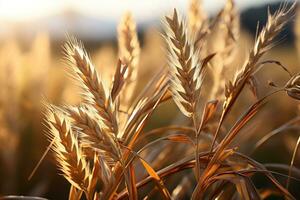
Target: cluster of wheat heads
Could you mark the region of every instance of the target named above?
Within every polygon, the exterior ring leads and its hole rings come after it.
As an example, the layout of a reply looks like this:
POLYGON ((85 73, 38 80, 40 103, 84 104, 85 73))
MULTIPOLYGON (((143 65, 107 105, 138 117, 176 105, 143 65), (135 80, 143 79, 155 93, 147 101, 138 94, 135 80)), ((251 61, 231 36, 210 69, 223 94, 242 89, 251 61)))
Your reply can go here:
MULTIPOLYGON (((256 89, 259 85, 254 82, 255 74, 267 63, 278 65, 287 71, 278 61, 261 61, 262 56, 274 46, 274 39, 291 17, 295 4, 289 7, 284 3, 274 14, 268 13, 268 22, 257 36, 254 46, 244 64, 234 76, 233 81, 220 80, 231 65, 227 58, 232 57, 238 35, 238 15, 232 0, 228 0, 225 6, 213 21, 200 14, 201 2, 193 0, 191 6, 188 24, 181 18, 175 8, 172 16, 167 16, 164 21, 165 32, 164 37, 167 45, 168 61, 168 68, 158 72, 142 91, 134 92, 136 81, 140 48, 137 38, 136 26, 130 14, 126 14, 119 27, 119 42, 120 56, 110 88, 105 87, 82 44, 72 37, 64 46, 65 57, 72 75, 82 88, 82 104, 75 106, 66 105, 58 107, 47 103, 46 121, 49 129, 48 135, 59 169, 71 185, 69 199, 103 199, 147 199, 159 194, 162 199, 180 199, 187 195, 194 199, 264 199, 271 195, 279 195, 289 199, 294 199, 286 187, 274 177, 274 173, 289 179, 295 179, 292 175, 294 167, 284 166, 289 171, 288 175, 269 170, 266 166, 238 151, 238 146, 231 144, 247 123, 256 116, 271 95, 284 90, 291 98, 300 99, 300 76, 297 74, 291 77, 284 87, 280 87, 255 101, 228 130, 221 129, 224 121, 246 85, 256 89), (161 104, 173 100, 181 111, 192 122, 185 125, 175 125, 158 128, 145 133, 144 128, 152 114, 161 104), (143 151, 151 152, 154 147, 163 155, 165 146, 155 146, 161 142, 168 143, 177 160, 155 169, 143 151), (213 52, 209 48, 214 29, 224 31, 222 47, 213 52), (264 175, 275 187, 257 189, 251 179, 254 174, 264 175), (194 176, 188 176, 167 185, 166 181, 171 177, 183 171, 190 170, 194 176), (218 74, 213 76, 214 85, 219 89, 205 91, 206 76, 210 72, 218 74), (182 153, 171 147, 174 142, 185 145, 189 154, 181 158, 182 153), (142 168, 148 175, 138 177, 142 168), (142 190, 147 186, 151 188, 148 192, 142 190), (226 86, 221 85, 226 82, 226 86)), ((257 146, 267 140, 264 136, 257 146)), ((162 158, 167 161, 168 156, 162 158)))

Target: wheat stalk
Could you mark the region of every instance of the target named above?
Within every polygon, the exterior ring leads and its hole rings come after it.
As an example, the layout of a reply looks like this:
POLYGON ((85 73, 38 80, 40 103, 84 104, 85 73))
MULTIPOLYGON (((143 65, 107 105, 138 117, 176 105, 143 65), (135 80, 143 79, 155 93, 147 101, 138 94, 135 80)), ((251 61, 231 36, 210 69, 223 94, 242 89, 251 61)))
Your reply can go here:
MULTIPOLYGON (((165 187, 164 178, 186 169, 194 169, 197 182, 193 191, 192 199, 201 199, 209 192, 209 198, 226 198, 226 192, 231 189, 230 195, 244 199, 259 199, 262 192, 257 190, 250 178, 256 173, 263 173, 287 198, 293 198, 289 192, 278 182, 269 170, 245 155, 237 152, 237 146, 231 147, 232 141, 248 123, 259 112, 269 96, 277 92, 272 93, 259 100, 248 109, 233 125, 222 140, 216 142, 218 146, 214 149, 214 144, 225 117, 248 81, 261 67, 260 59, 273 45, 274 38, 284 26, 293 7, 289 8, 284 3, 279 11, 270 16, 267 25, 257 37, 255 45, 243 67, 236 75, 232 83, 228 84, 226 88, 224 107, 222 113, 218 113, 217 105, 221 97, 217 95, 212 95, 217 100, 204 102, 203 111, 200 106, 200 95, 205 75, 205 68, 208 64, 213 64, 219 67, 214 76, 222 79, 218 82, 214 79, 218 93, 223 89, 221 85, 224 80, 223 74, 229 66, 230 60, 234 56, 235 42, 238 35, 238 17, 233 1, 228 0, 225 7, 218 16, 216 23, 209 27, 221 30, 225 33, 221 39, 223 46, 215 53, 211 51, 207 57, 199 55, 200 48, 209 48, 203 43, 212 42, 208 38, 199 36, 208 30, 207 23, 207 18, 202 15, 200 1, 192 0, 190 6, 188 25, 180 18, 175 9, 172 16, 165 18, 165 38, 168 48, 168 72, 162 69, 138 95, 135 101, 131 102, 136 80, 140 48, 138 43, 135 24, 130 14, 125 15, 119 26, 119 53, 121 58, 118 63, 110 90, 104 87, 101 80, 82 45, 74 39, 70 39, 64 49, 68 62, 84 90, 85 102, 77 106, 66 106, 60 107, 48 106, 48 112, 46 116, 50 131, 49 136, 53 144, 52 148, 58 161, 58 165, 66 179, 72 184, 69 199, 80 199, 83 190, 88 200, 103 199, 121 199, 126 198, 137 199, 141 196, 138 189, 153 180, 164 199, 180 198, 186 192, 187 188, 193 181, 174 182, 174 190, 171 197, 169 190, 165 187), (180 111, 189 119, 193 127, 172 125, 155 129, 148 132, 144 132, 148 121, 159 106, 172 97, 180 111), (178 142, 186 149, 181 160, 176 152, 174 160, 169 159, 169 152, 174 151, 174 146, 161 145, 164 142, 178 142), (154 168, 148 158, 156 154, 146 155, 152 148, 162 151, 156 161, 167 160, 154 168), (216 114, 221 114, 218 127, 214 138, 209 134, 211 130, 207 128, 216 114), (136 174, 141 174, 139 166, 135 165, 136 159, 140 161, 144 170, 149 176, 145 178, 136 178, 136 174), (215 62, 209 63, 215 56, 225 62, 220 64, 216 58, 215 62), (212 143, 211 151, 200 152, 201 149, 206 149, 212 143), (125 111, 124 118, 118 116, 125 111), (236 186, 236 190, 232 189, 232 185, 236 186), (122 110, 121 104, 127 109, 122 110), (165 166, 168 161, 173 161, 165 166)), ((295 74, 279 91, 286 91, 288 95, 296 99, 300 99, 299 74, 295 74)), ((152 192, 146 197, 151 198, 152 192)))
POLYGON ((204 10, 202 6, 202 0, 190 0, 188 12, 188 29, 191 36, 192 37, 196 37, 199 33, 202 30, 206 28, 206 25, 207 15, 204 10))
POLYGON ((121 152, 120 151, 115 136, 101 128, 99 124, 99 119, 94 119, 96 115, 92 113, 93 111, 83 107, 77 107, 79 108, 67 106, 65 109, 68 114, 73 120, 72 122, 73 128, 77 129, 80 139, 81 144, 80 145, 87 154, 93 157, 96 151, 101 156, 103 156, 105 161, 111 166, 114 166, 117 161, 120 161, 121 152))
POLYGON ((55 154, 55 157, 57 161, 59 168, 63 173, 64 177, 74 186, 78 189, 86 192, 88 188, 89 184, 88 180, 91 173, 89 169, 89 165, 85 160, 78 142, 78 137, 73 133, 67 120, 60 114, 56 112, 49 112, 46 117, 50 132, 49 133, 49 138, 54 142, 52 148, 55 154))
POLYGON ((81 85, 85 91, 84 93, 85 99, 87 103, 93 106, 97 111, 99 115, 102 119, 103 124, 108 131, 116 135, 117 135, 118 131, 118 127, 116 114, 114 110, 114 106, 111 99, 107 93, 107 89, 104 88, 102 83, 95 69, 82 45, 73 38, 70 38, 68 42, 65 44, 64 49, 65 56, 68 63, 72 68, 75 73, 78 80, 82 83, 81 85))
POLYGON ((191 117, 195 114, 197 103, 199 99, 201 86, 204 78, 203 68, 200 64, 197 51, 194 48, 190 41, 186 32, 185 25, 178 17, 177 11, 174 8, 174 12, 172 17, 166 17, 166 34, 165 38, 168 45, 168 53, 169 59, 171 85, 170 88, 175 102, 184 115, 191 117))
POLYGON ((260 64, 259 62, 262 56, 273 47, 273 43, 275 38, 281 31, 288 21, 294 8, 296 4, 294 3, 291 7, 287 8, 287 3, 282 4, 280 9, 279 9, 273 14, 268 13, 268 19, 267 23, 260 33, 257 37, 253 48, 251 51, 249 56, 241 70, 238 71, 235 75, 233 82, 229 81, 225 88, 225 101, 223 105, 223 110, 221 118, 219 122, 219 125, 214 136, 214 139, 212 144, 212 148, 213 148, 220 129, 220 127, 225 117, 238 97, 242 90, 249 80, 251 76, 255 71, 260 64))
POLYGON ((186 30, 184 22, 179 19, 176 11, 174 8, 173 18, 166 17, 167 24, 166 29, 166 41, 168 45, 169 60, 171 85, 170 88, 173 98, 175 102, 183 114, 190 118, 191 118, 195 130, 196 142, 196 149, 195 153, 196 163, 196 177, 199 178, 200 174, 200 170, 198 156, 198 143, 199 135, 201 131, 203 123, 200 120, 198 114, 198 104, 200 96, 201 89, 204 77, 205 67, 209 61, 213 58, 214 54, 210 55, 203 60, 199 61, 199 53, 192 44, 192 39, 189 39, 186 30))
POLYGON ((233 0, 227 0, 224 8, 216 19, 217 21, 215 25, 211 30, 211 34, 209 50, 212 53, 217 53, 211 63, 213 71, 212 76, 213 74, 213 86, 210 95, 210 99, 215 99, 219 98, 224 91, 225 79, 225 75, 228 71, 229 65, 234 57, 236 50, 236 42, 238 38, 239 34, 239 17, 233 0))
POLYGON ((124 14, 118 27, 118 38, 119 56, 124 64, 128 66, 128 69, 125 78, 125 82, 126 86, 123 90, 121 96, 122 102, 121 100, 122 107, 123 105, 127 112, 128 108, 129 109, 132 98, 136 85, 137 81, 136 80, 138 71, 138 67, 140 56, 140 47, 137 34, 136 25, 131 13, 129 12, 124 14))
POLYGON ((225 97, 226 95, 226 101, 225 105, 228 104, 229 106, 230 99, 234 99, 233 96, 236 96, 244 85, 251 74, 255 70, 259 63, 260 58, 268 51, 273 47, 275 37, 279 34, 288 21, 288 20, 295 5, 294 3, 292 7, 288 8, 287 4, 283 4, 280 9, 273 14, 268 13, 268 19, 267 23, 260 33, 256 39, 254 46, 244 66, 240 71, 236 73, 233 83, 228 83, 226 90, 225 97))

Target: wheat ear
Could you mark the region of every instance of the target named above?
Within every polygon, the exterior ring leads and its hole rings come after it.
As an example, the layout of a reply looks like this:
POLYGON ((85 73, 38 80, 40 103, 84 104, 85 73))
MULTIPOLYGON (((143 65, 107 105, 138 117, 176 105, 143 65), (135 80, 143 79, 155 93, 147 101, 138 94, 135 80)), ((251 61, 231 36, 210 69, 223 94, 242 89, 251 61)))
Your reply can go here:
POLYGON ((201 30, 202 29, 206 28, 206 25, 207 15, 204 10, 202 4, 202 0, 190 0, 188 11, 188 28, 189 32, 191 35, 191 37, 196 37, 197 35, 201 30))
POLYGON ((196 165, 196 178, 198 179, 200 176, 200 163, 198 157, 198 137, 201 131, 201 124, 199 120, 199 116, 197 114, 198 103, 200 96, 201 87, 203 82, 204 76, 205 67, 208 62, 213 56, 212 54, 200 62, 198 57, 200 53, 194 49, 194 44, 192 39, 188 38, 184 22, 178 19, 177 11, 174 8, 173 18, 166 17, 166 36, 165 36, 168 46, 170 73, 171 84, 170 89, 174 100, 181 112, 192 120, 194 128, 196 139, 196 149, 195 153, 196 165))
POLYGON ((213 148, 221 126, 224 119, 227 114, 236 100, 246 84, 259 65, 259 62, 262 56, 274 46, 273 42, 277 35, 278 35, 289 20, 296 4, 295 2, 291 7, 287 8, 287 3, 282 4, 280 9, 279 9, 273 14, 268 13, 268 19, 267 23, 260 33, 257 37, 253 48, 250 53, 249 57, 246 61, 242 69, 236 73, 233 82, 229 81, 225 88, 225 101, 223 105, 224 108, 222 114, 220 121, 213 140, 211 150, 213 148))
POLYGON ((67 120, 60 114, 56 112, 49 112, 47 115, 47 123, 49 127, 50 132, 49 133, 49 138, 54 141, 52 148, 55 154, 55 157, 57 161, 59 169, 63 172, 63 176, 76 188, 83 191, 87 191, 89 184, 90 169, 88 164, 85 160, 81 150, 78 143, 78 138, 73 133, 67 120))
POLYGON ((200 95, 200 90, 203 80, 204 76, 203 69, 199 62, 198 56, 198 52, 194 48, 189 39, 187 35, 184 22, 179 20, 176 10, 174 8, 174 12, 172 17, 166 17, 166 34, 165 38, 168 45, 168 53, 169 59, 171 86, 170 88, 175 102, 185 116, 192 117, 195 112, 198 99, 200 95))
POLYGON ((114 110, 114 106, 109 96, 107 91, 104 87, 97 73, 95 68, 91 62, 89 57, 87 53, 81 44, 72 37, 64 46, 64 51, 65 57, 69 64, 72 68, 75 73, 78 80, 80 81, 81 85, 85 91, 84 95, 86 100, 88 104, 93 106, 97 111, 99 115, 102 119, 103 124, 108 131, 117 135, 118 130, 117 119, 116 114, 114 110))
POLYGON ((124 64, 128 66, 127 73, 125 79, 126 88, 125 86, 120 94, 122 99, 121 104, 125 107, 126 111, 129 108, 136 85, 137 72, 140 56, 140 47, 137 34, 136 25, 131 13, 127 12, 122 18, 120 23, 118 27, 118 38, 119 56, 124 64))
POLYGON ((226 65, 231 62, 234 56, 235 50, 236 42, 239 36, 240 30, 240 24, 239 16, 234 0, 227 0, 224 9, 223 9, 221 18, 223 19, 223 22, 221 22, 225 28, 224 46, 224 50, 221 53, 224 60, 225 64, 226 65))
POLYGON ((211 99, 218 99, 224 90, 225 80, 225 75, 228 70, 229 65, 233 58, 236 52, 236 42, 239 36, 239 16, 235 5, 233 0, 227 0, 226 4, 224 8, 219 15, 213 31, 214 33, 212 38, 212 47, 208 48, 211 53, 217 52, 214 58, 211 63, 213 70, 213 77, 214 83, 211 92, 211 99))
POLYGON ((97 119, 95 118, 95 114, 92 113, 93 111, 83 107, 71 107, 69 106, 64 108, 68 114, 72 119, 72 127, 76 127, 79 133, 80 139, 81 144, 80 144, 84 151, 88 155, 93 156, 96 151, 100 156, 104 157, 104 159, 110 166, 114 166, 114 165, 120 158, 121 153, 114 134, 109 133, 102 128, 100 126, 97 119))
POLYGON ((249 57, 245 63, 244 67, 236 73, 233 83, 229 82, 226 86, 225 94, 226 98, 225 102, 224 107, 229 107, 233 104, 233 100, 237 97, 251 75, 255 70, 259 63, 260 58, 268 51, 274 46, 274 40, 281 31, 286 24, 295 6, 295 4, 289 8, 287 6, 287 2, 281 6, 282 7, 273 14, 268 13, 268 19, 267 23, 260 33, 256 39, 254 46, 250 53, 249 57))

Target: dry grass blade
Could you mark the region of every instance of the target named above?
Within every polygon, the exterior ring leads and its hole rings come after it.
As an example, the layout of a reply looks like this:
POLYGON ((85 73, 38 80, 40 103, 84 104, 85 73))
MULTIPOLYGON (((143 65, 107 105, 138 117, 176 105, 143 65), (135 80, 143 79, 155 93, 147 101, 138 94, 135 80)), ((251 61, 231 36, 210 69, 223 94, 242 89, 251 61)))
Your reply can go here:
POLYGON ((218 154, 217 151, 222 152, 232 141, 242 128, 255 116, 266 103, 266 97, 261 99, 259 100, 250 107, 240 118, 229 131, 228 133, 218 146, 217 150, 216 154, 218 154))
POLYGON ((289 187, 290 182, 290 178, 292 175, 292 170, 295 160, 299 147, 300 143, 300 136, 299 136, 297 141, 296 144, 295 148, 294 149, 293 155, 291 161, 289 170, 288 177, 286 185, 286 189, 290 188, 289 187))
POLYGON ((244 155, 240 153, 236 153, 236 156, 241 158, 244 159, 244 160, 255 168, 257 172, 260 172, 264 174, 273 184, 276 188, 280 191, 281 195, 285 195, 288 199, 295 199, 277 180, 277 179, 271 174, 275 172, 273 172, 268 170, 261 164, 252 159, 247 156, 244 155))
POLYGON ((111 91, 111 97, 113 102, 114 102, 119 94, 125 83, 125 75, 128 69, 128 66, 122 64, 121 60, 118 60, 118 62, 116 70, 113 81, 113 85, 111 91))
POLYGON ((140 142, 144 140, 146 141, 149 138, 157 137, 161 136, 161 137, 165 134, 172 131, 177 132, 181 132, 182 134, 189 135, 194 134, 194 129, 192 127, 182 126, 170 125, 172 126, 163 127, 151 130, 147 132, 144 132, 139 138, 137 142, 140 142))
POLYGON ((223 162, 229 157, 234 154, 235 150, 233 149, 231 149, 227 151, 221 151, 217 154, 216 153, 214 154, 212 159, 208 162, 207 166, 204 171, 201 175, 193 192, 191 199, 195 200, 198 199, 202 199, 205 191, 210 185, 211 178, 213 178, 215 174, 220 168, 223 162), (213 162, 214 158, 216 158, 216 155, 218 155, 218 162, 213 162))
POLYGON ((72 200, 80 200, 82 195, 82 190, 78 190, 77 188, 72 185, 71 186, 69 194, 69 198, 67 199, 72 200))
POLYGON ((249 200, 253 199, 257 199, 257 200, 261 199, 259 193, 255 187, 254 186, 251 180, 246 176, 237 172, 236 173, 232 172, 234 173, 227 173, 221 174, 215 177, 214 177, 212 181, 221 180, 225 180, 234 184, 239 194, 241 199, 249 200))
MULTIPOLYGON (((162 99, 166 93, 168 86, 167 82, 164 76, 155 88, 154 92, 148 97, 142 98, 141 100, 133 110, 128 120, 124 130, 124 139, 123 146, 130 149, 134 148, 137 140, 142 130, 146 124, 147 119, 148 119, 156 108, 161 102, 162 99)), ((116 179, 116 184, 111 189, 111 194, 106 198, 112 198, 114 192, 117 188, 122 177, 123 166, 119 164, 115 166, 114 171, 117 176, 116 179)), ((125 151, 122 158, 126 161, 130 155, 130 151, 125 151)))
POLYGON ((127 186, 129 190, 129 198, 133 200, 137 200, 138 198, 138 194, 136 186, 136 180, 135 171, 132 163, 130 166, 129 164, 129 180, 130 178, 129 184, 130 182, 129 186, 127 186))
POLYGON ((201 125, 203 128, 214 115, 216 111, 218 103, 218 100, 214 100, 207 102, 204 108, 203 115, 202 114, 201 124, 203 125, 201 125))
POLYGON ((270 189, 261 189, 260 192, 261 199, 267 199, 268 197, 275 196, 280 196, 280 192, 276 190, 270 189))
MULTIPOLYGON (((292 195, 288 193, 288 191, 278 183, 271 173, 275 173, 275 174, 288 177, 286 175, 277 173, 275 172, 266 170, 263 166, 252 159, 237 152, 234 152, 234 154, 231 154, 232 150, 226 151, 229 155, 242 159, 254 167, 249 169, 243 170, 232 170, 226 171, 220 170, 220 173, 217 173, 211 180, 212 182, 216 180, 218 176, 222 176, 224 174, 233 174, 245 177, 253 175, 255 173, 262 173, 268 177, 274 184, 280 191, 276 193, 281 195, 285 194, 287 198, 294 199, 292 195)), ((195 157, 191 155, 156 172, 161 178, 165 178, 180 171, 196 167, 195 166, 196 161, 192 159, 195 157)), ((206 152, 201 152, 199 155, 201 162, 203 162, 203 165, 209 161, 208 157, 214 153, 206 152)), ((138 188, 144 186, 152 180, 150 176, 137 183, 138 188)), ((127 195, 127 191, 122 191, 119 196, 120 199, 122 199, 127 195)), ((223 163, 221 167, 226 167, 227 165, 223 163)), ((288 169, 288 165, 286 168, 288 169)), ((227 199, 229 198, 224 198, 227 199)))
MULTIPOLYGON (((170 200, 171 198, 171 196, 168 190, 165 186, 163 181, 157 173, 146 160, 142 158, 139 154, 131 150, 130 148, 123 146, 126 150, 132 154, 133 154, 134 158, 137 158, 141 163, 144 169, 145 169, 149 176, 149 178, 153 179, 162 195, 163 195, 164 199, 170 200)), ((131 159, 130 163, 128 163, 129 166, 133 164, 132 163, 133 159, 131 159)))
POLYGON ((167 138, 162 138, 160 139, 169 140, 175 142, 185 143, 194 145, 194 143, 191 139, 191 138, 184 134, 171 134, 167 136, 165 137, 167 138))
POLYGON ((300 129, 299 125, 300 119, 299 117, 297 117, 291 120, 279 127, 273 130, 269 133, 267 134, 263 137, 257 142, 256 143, 253 148, 252 152, 249 154, 251 154, 257 149, 261 146, 267 141, 274 136, 286 130, 289 130, 294 129, 298 130, 300 129))
POLYGON ((296 175, 298 178, 299 180, 300 176, 300 169, 294 166, 293 167, 289 167, 291 166, 286 164, 272 163, 266 163, 263 165, 267 168, 275 169, 278 170, 287 171, 288 174, 288 172, 291 168, 292 173, 296 175))
POLYGON ((145 160, 141 159, 140 160, 141 162, 147 172, 150 176, 151 177, 155 180, 156 180, 156 182, 159 188, 162 192, 163 195, 164 193, 164 199, 171 199, 171 196, 166 188, 163 183, 163 182, 159 176, 155 171, 145 160))
POLYGON ((184 198, 185 194, 192 186, 191 180, 190 180, 188 176, 185 176, 177 186, 172 192, 172 199, 175 200, 179 200, 184 198))
POLYGON ((105 89, 95 69, 82 45, 73 38, 70 38, 68 42, 65 44, 64 49, 65 56, 68 63, 72 68, 75 73, 78 80, 82 83, 81 85, 85 91, 84 92, 85 100, 96 109, 99 115, 102 119, 104 125, 108 131, 117 135, 118 129, 117 121, 115 112, 113 104, 111 99, 107 93, 107 89, 105 89))
POLYGON ((292 76, 290 80, 286 83, 285 88, 284 88, 288 95, 293 98, 299 100, 300 100, 300 74, 295 74, 297 75, 292 76))
MULTIPOLYGON (((147 143, 147 144, 142 147, 137 153, 139 154, 149 148, 163 141, 167 141, 191 145, 191 147, 194 147, 195 145, 192 139, 189 137, 183 134, 169 134, 171 135, 164 136, 147 143)), ((133 160, 129 161, 130 162, 133 160)))
POLYGON ((206 168, 202 174, 199 180, 193 195, 193 198, 196 199, 200 198, 203 193, 207 188, 207 183, 210 179, 216 172, 218 169, 220 165, 219 163, 228 157, 231 154, 225 154, 224 151, 226 148, 239 132, 241 129, 243 127, 248 123, 250 119, 252 119, 259 110, 264 104, 265 102, 264 103, 265 98, 263 98, 250 107, 247 112, 244 113, 231 129, 227 135, 225 137, 220 143, 216 149, 216 151, 213 155, 206 168))
POLYGON ((124 136, 125 140, 124 144, 128 145, 129 146, 133 145, 136 141, 139 134, 138 130, 145 125, 145 122, 151 114, 161 102, 162 99, 166 93, 168 88, 168 81, 167 81, 165 76, 164 75, 158 83, 157 82, 158 85, 156 86, 154 91, 149 96, 143 97, 140 100, 136 105, 130 114, 124 129, 124 136))
MULTIPOLYGON (((195 162, 193 162, 191 161, 193 157, 192 155, 190 158, 187 158, 182 161, 178 161, 177 163, 174 163, 171 165, 158 171, 157 173, 158 175, 161 179, 166 177, 174 173, 178 172, 182 170, 193 168, 195 166, 195 162)), ((154 179, 150 176, 149 176, 136 184, 137 188, 139 188, 145 185, 154 179)), ((120 199, 122 199, 127 195, 127 191, 122 191, 119 196, 120 199)))

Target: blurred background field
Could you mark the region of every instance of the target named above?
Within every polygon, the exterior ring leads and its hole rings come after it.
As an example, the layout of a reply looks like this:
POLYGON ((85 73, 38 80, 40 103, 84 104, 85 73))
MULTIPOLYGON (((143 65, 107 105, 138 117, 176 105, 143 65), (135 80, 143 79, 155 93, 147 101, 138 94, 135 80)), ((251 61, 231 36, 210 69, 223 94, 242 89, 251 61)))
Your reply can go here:
MULTIPOLYGON (((164 50, 164 43, 161 36, 161 18, 171 11, 172 7, 178 7, 184 14, 187 9, 188 1, 167 1, 163 4, 159 1, 122 1, 114 0, 109 3, 105 1, 87 1, 81 4, 68 1, 56 4, 45 1, 40 5, 34 1, 8 1, 0 0, 0 7, 0 175, 0 195, 15 194, 41 196, 52 199, 64 199, 67 195, 69 187, 66 181, 59 175, 51 155, 47 156, 32 179, 28 180, 29 175, 45 150, 48 144, 43 123, 43 100, 58 104, 78 104, 80 90, 65 72, 66 68, 62 60, 63 56, 61 46, 66 39, 66 33, 75 36, 83 42, 102 78, 109 84, 117 63, 118 53, 116 36, 118 23, 122 14, 128 9, 132 11, 134 17, 138 24, 139 39, 141 43, 141 56, 140 63, 141 69, 138 87, 142 88, 150 78, 160 68, 166 65, 166 58, 164 50)), ((241 66, 254 41, 257 21, 263 25, 266 20, 268 4, 272 10, 276 9, 280 2, 276 1, 255 1, 235 0, 240 9, 242 31, 239 41, 240 47, 237 58, 232 64, 233 70, 241 66)), ((279 94, 275 101, 273 101, 257 119, 255 125, 263 123, 263 128, 249 127, 241 140, 249 141, 241 147, 241 151, 251 149, 258 136, 266 133, 299 114, 298 106, 296 101, 279 94)), ((288 26, 280 38, 279 44, 269 52, 266 58, 275 58, 282 63, 294 73, 299 71, 300 59, 300 21, 296 18, 288 26)), ((253 156, 259 161, 266 163, 278 162, 289 164, 296 141, 297 132, 289 131, 275 137, 258 149, 253 156)), ((175 105, 171 104, 161 107, 151 120, 150 126, 155 127, 164 124, 171 124, 174 119, 183 118, 179 113, 175 105)), ((280 85, 289 77, 277 68, 267 68, 264 75, 259 76, 259 82, 264 87, 259 91, 262 95, 268 87, 268 80, 273 81, 280 85), (275 78, 275 80, 270 80, 269 76, 275 78)), ((204 4, 210 16, 218 11, 224 2, 215 0, 209 2, 204 0, 204 4)), ((242 100, 249 103, 255 98, 250 94, 244 94, 242 100)), ((297 187, 292 185, 292 192, 295 196, 300 197, 297 187)), ((237 106, 233 113, 240 114, 242 107, 237 106)), ((296 159, 295 166, 300 166, 300 159, 296 159)))

